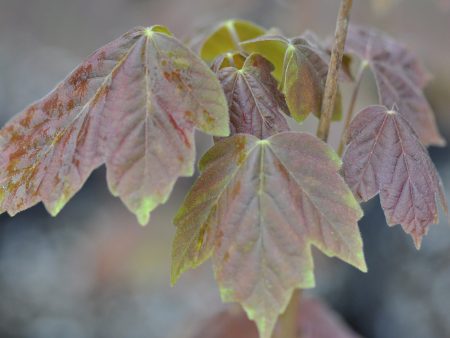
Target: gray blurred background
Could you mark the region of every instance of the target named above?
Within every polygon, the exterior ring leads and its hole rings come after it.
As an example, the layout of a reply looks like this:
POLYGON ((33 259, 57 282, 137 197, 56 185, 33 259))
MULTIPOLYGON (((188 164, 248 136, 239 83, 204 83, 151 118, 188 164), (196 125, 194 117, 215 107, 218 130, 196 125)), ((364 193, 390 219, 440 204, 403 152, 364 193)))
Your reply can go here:
MULTIPOLYGON (((155 211, 148 227, 140 227, 124 206, 107 191, 104 168, 100 168, 92 175, 86 185, 56 218, 51 218, 40 205, 11 218, 6 215, 0 215, 0 337, 57 338, 80 338, 103 337, 145 338, 187 337, 203 320, 222 308, 209 264, 185 275, 173 289, 169 286, 170 248, 174 230, 171 219, 193 179, 180 179, 170 201, 155 211)), ((167 25, 179 37, 184 38, 215 21, 238 17, 252 20, 266 27, 276 26, 292 37, 310 28, 324 38, 333 32, 339 0, 0 0, 0 121, 3 125, 10 117, 47 92, 91 52, 134 26, 160 24, 167 25)), ((435 338, 450 337, 450 227, 444 222, 431 228, 420 252, 416 252, 410 238, 398 227, 387 227, 377 199, 365 205, 366 216, 360 223, 370 273, 363 274, 335 260, 316 252, 316 273, 318 288, 309 292, 323 297, 361 336, 385 338, 435 338)), ((442 133, 450 141, 450 7, 447 0, 355 0, 352 20, 357 23, 373 25, 386 31, 407 44, 418 54, 434 77, 427 89, 427 94, 435 110, 442 133)), ((450 149, 431 148, 431 154, 436 163, 448 192, 450 188, 450 149)), ((367 77, 358 107, 376 102, 372 79, 367 77)), ((211 144, 207 137, 198 135, 199 155, 211 144)), ((306 122, 300 129, 316 128, 314 118, 306 122)), ((332 133, 334 143, 340 130, 337 126, 332 133)))

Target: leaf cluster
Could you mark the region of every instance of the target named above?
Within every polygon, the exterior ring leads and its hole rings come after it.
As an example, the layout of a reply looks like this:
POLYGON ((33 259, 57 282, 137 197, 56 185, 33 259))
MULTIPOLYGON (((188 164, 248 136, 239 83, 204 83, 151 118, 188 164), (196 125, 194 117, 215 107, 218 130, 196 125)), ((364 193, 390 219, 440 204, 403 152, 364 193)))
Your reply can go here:
MULTIPOLYGON (((153 209, 167 201, 178 177, 193 175, 195 160, 194 129, 214 136, 215 144, 200 160, 200 176, 187 195, 174 220, 177 230, 173 246, 172 283, 184 272, 211 258, 223 301, 238 301, 257 325, 262 338, 270 338, 278 316, 285 310, 294 289, 314 287, 312 245, 329 256, 335 256, 366 272, 362 240, 356 223, 363 215, 359 202, 366 201, 379 194, 389 225, 401 224, 419 246, 430 224, 438 222, 438 198, 446 211, 446 202, 439 176, 424 146, 445 144, 438 131, 433 113, 423 93, 429 77, 416 58, 402 45, 378 31, 356 26, 350 28, 340 81, 353 81, 352 65, 358 57, 362 70, 369 68, 374 74, 379 95, 379 105, 366 108, 356 116, 346 133, 348 146, 342 161, 332 148, 311 134, 290 131, 288 121, 292 119, 300 123, 311 114, 320 118, 330 56, 328 48, 311 31, 288 39, 277 29, 266 29, 244 20, 229 20, 218 25, 202 36, 195 52, 179 41, 163 26, 137 27, 94 52, 51 92, 11 119, 0 131, 0 211, 13 215, 41 201, 54 216, 83 185, 93 170, 105 163, 109 188, 137 217, 141 224, 146 224, 153 209)), ((343 115, 340 92, 332 120, 339 121, 343 115)))

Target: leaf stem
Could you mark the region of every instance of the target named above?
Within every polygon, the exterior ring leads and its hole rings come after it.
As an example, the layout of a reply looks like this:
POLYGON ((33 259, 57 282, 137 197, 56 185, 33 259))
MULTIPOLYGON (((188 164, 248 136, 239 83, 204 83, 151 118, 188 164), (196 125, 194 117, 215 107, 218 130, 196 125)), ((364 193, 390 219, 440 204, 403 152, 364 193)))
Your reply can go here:
POLYGON ((324 93, 321 116, 317 132, 317 136, 324 141, 327 142, 337 93, 338 85, 337 85, 340 68, 342 62, 350 15, 353 0, 342 0, 340 6, 336 27, 334 44, 332 52, 324 93))
POLYGON ((346 116, 345 122, 343 130, 341 134, 340 141, 337 153, 341 157, 343 153, 345 146, 346 140, 346 136, 351 123, 357 98, 359 93, 359 91, 364 73, 364 72, 367 67, 368 63, 365 61, 363 61, 360 66, 356 79, 356 82, 352 94, 348 110, 346 116))
POLYGON ((298 333, 298 315, 301 293, 301 289, 296 289, 293 293, 290 301, 285 311, 279 318, 277 327, 274 333, 272 338, 299 338, 298 333))

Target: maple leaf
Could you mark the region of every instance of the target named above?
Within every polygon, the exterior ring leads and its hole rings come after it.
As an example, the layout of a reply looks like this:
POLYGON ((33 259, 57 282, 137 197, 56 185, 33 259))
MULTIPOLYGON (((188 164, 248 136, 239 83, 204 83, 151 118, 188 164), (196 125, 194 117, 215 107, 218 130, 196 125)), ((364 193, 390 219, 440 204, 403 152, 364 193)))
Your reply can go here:
MULTIPOLYGON (((312 41, 312 35, 308 34, 305 38, 299 37, 288 39, 282 36, 276 35, 271 36, 267 35, 261 36, 251 40, 245 41, 240 44, 245 51, 250 52, 255 52, 261 54, 273 64, 275 68, 273 72, 274 77, 280 82, 280 90, 285 95, 287 104, 291 115, 296 121, 301 122, 312 113, 320 118, 323 95, 328 71, 329 55, 321 47, 316 40, 312 41)), ((341 117, 341 111, 340 94, 332 120, 339 120, 341 117)))
POLYGON ((278 91, 277 87, 278 83, 272 76, 273 65, 260 55, 256 54, 252 54, 243 61, 238 59, 237 63, 242 64, 241 68, 229 66, 222 68, 217 71, 218 78, 221 83, 229 104, 230 114, 231 134, 241 133, 245 133, 253 135, 261 139, 268 137, 276 133, 289 130, 288 124, 283 114, 289 115, 289 111, 286 104, 283 94, 278 91))
POLYGON ((380 193, 380 199, 389 225, 401 224, 404 230, 413 237, 416 247, 420 248, 422 238, 427 232, 430 225, 438 222, 438 211, 437 200, 439 198, 443 207, 447 213, 447 203, 439 176, 425 148, 408 122, 402 115, 383 106, 370 106, 359 113, 352 122, 349 129, 348 146, 343 159, 344 164, 343 169, 345 179, 357 198, 362 201, 367 201, 380 193))
POLYGON ((313 265, 311 251, 311 244, 329 256, 335 256, 364 271, 366 267, 362 249, 362 242, 357 224, 362 215, 360 206, 338 172, 341 164, 339 157, 324 143, 308 133, 283 132, 262 140, 248 134, 237 134, 218 143, 204 155, 200 163, 201 175, 190 191, 174 220, 177 230, 173 246, 172 283, 176 281, 182 272, 199 265, 212 255, 215 274, 224 301, 241 303, 251 319, 255 320, 263 338, 269 338, 279 314, 283 312, 295 288, 309 288, 314 286, 313 265))
POLYGON ((49 94, 14 117, 0 132, 0 212, 6 211, 12 215, 42 201, 52 215, 56 215, 70 198, 80 189, 92 171, 100 165, 106 163, 108 184, 112 193, 122 199, 129 209, 135 213, 142 224, 147 223, 150 213, 157 205, 166 201, 178 176, 192 176, 195 157, 193 134, 194 127, 212 135, 227 136, 229 132, 227 104, 220 84, 207 66, 192 52, 175 39, 166 28, 159 26, 148 28, 136 28, 96 51, 49 94))
POLYGON ((374 75, 378 89, 380 104, 390 107, 398 107, 398 112, 406 118, 418 135, 422 143, 426 145, 433 145, 444 146, 445 142, 438 130, 433 111, 423 93, 423 88, 429 80, 429 75, 423 68, 414 55, 398 42, 376 30, 357 26, 350 26, 346 44, 346 51, 359 57, 369 66, 374 75))

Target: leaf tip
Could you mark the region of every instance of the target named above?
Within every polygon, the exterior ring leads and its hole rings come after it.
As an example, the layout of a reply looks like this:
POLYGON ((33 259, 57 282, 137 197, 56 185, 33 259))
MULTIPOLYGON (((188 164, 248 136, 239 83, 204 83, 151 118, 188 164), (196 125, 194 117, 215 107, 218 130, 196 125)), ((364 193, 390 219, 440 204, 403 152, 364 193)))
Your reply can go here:
POLYGON ((137 217, 138 223, 143 227, 144 227, 148 224, 150 217, 149 213, 145 214, 138 214, 137 217))
POLYGON ((357 262, 356 266, 361 272, 366 273, 368 272, 368 269, 365 258, 363 251, 361 249, 361 252, 357 254, 357 262))
POLYGON ((174 245, 175 241, 172 246, 172 260, 171 267, 170 284, 173 288, 180 278, 181 274, 183 273, 185 269, 183 271, 183 266, 177 254, 174 245))
MULTIPOLYGON (((17 213, 17 212, 10 210, 8 210, 6 211, 9 217, 14 217, 17 213)), ((1 214, 5 211, 0 210, 0 214, 1 214)))
POLYGON ((144 226, 147 225, 150 219, 150 215, 153 210, 160 204, 164 204, 167 200, 169 196, 170 195, 164 196, 166 197, 161 198, 156 195, 152 195, 146 197, 142 199, 139 205, 134 211, 135 214, 140 225, 144 226))
POLYGON ((411 235, 413 239, 414 243, 415 246, 417 250, 420 250, 421 248, 423 236, 416 233, 412 233, 411 235))
POLYGON ((44 202, 45 207, 48 212, 52 217, 56 217, 58 215, 65 205, 67 201, 67 199, 63 197, 61 197, 54 203, 46 203, 44 202))
POLYGON ((433 142, 430 144, 438 147, 445 147, 447 146, 447 142, 443 137, 439 135, 434 142, 433 142))
MULTIPOLYGON (((271 338, 273 333, 275 329, 276 321, 278 319, 278 315, 273 318, 269 317, 261 317, 256 315, 255 310, 252 309, 244 306, 244 309, 249 319, 254 321, 256 325, 259 335, 260 338, 271 338)), ((277 314, 280 315, 281 313, 277 314)))
POLYGON ((170 283, 171 287, 174 287, 178 281, 180 277, 180 273, 179 268, 175 267, 173 263, 172 265, 171 272, 171 276, 170 283))
POLYGON ((135 213, 139 224, 143 227, 147 225, 150 219, 150 213, 156 206, 156 204, 153 204, 145 203, 149 201, 147 200, 146 199, 140 209, 138 209, 135 213))

